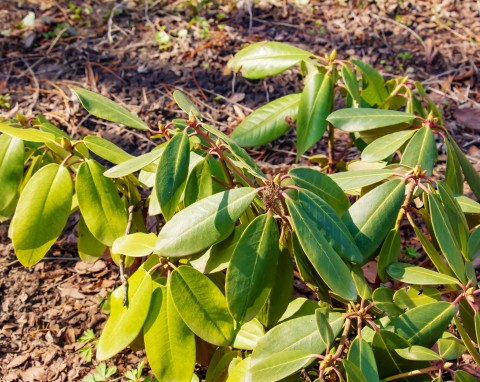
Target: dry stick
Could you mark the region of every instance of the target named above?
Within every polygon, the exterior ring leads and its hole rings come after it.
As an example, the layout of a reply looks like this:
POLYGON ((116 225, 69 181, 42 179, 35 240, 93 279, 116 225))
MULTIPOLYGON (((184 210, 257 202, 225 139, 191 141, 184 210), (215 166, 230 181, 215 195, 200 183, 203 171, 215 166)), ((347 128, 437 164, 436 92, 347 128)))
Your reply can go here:
MULTIPOLYGON (((441 368, 438 366, 431 366, 429 367, 412 371, 399 374, 385 378, 383 379, 386 381, 391 381, 407 377, 423 374, 429 373, 429 372, 438 370, 441 368)), ((443 365, 447 369, 453 366, 453 363, 448 362, 443 365)))

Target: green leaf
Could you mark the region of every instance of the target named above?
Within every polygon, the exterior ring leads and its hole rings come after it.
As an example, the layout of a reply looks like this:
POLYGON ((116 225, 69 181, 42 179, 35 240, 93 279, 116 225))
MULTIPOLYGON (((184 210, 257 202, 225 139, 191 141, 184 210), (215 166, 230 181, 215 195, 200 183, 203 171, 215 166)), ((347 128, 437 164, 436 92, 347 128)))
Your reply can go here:
POLYGON ((107 140, 97 136, 91 135, 83 138, 84 143, 90 151, 99 156, 114 164, 119 164, 133 158, 133 156, 129 154, 113 143, 107 140))
POLYGON ((425 126, 417 131, 406 147, 400 163, 409 166, 414 167, 418 164, 422 170, 426 170, 429 177, 432 173, 437 151, 435 141, 431 127, 425 126))
POLYGON ((480 214, 480 203, 477 202, 464 195, 455 195, 455 198, 459 204, 462 210, 465 214, 480 214))
POLYGON ((431 347, 441 336, 443 332, 449 325, 455 312, 455 306, 447 302, 441 301, 414 308, 397 317, 394 322, 395 332, 404 338, 412 345, 418 345, 427 347, 431 347))
MULTIPOLYGON (((352 342, 348 351, 347 360, 351 363, 355 365, 360 369, 361 373, 366 379, 367 382, 378 382, 379 378, 375 359, 373 351, 369 343, 363 339, 356 337, 352 342)), ((356 379, 351 379, 352 382, 356 379)))
MULTIPOLYGON (((345 370, 347 377, 347 381, 350 382, 367 382, 367 381, 361 370, 357 364, 346 359, 344 359, 342 363, 345 369, 345 370)), ((378 381, 378 376, 377 379, 378 381)))
POLYGON ((0 182, 2 189, 0 193, 0 211, 6 209, 18 194, 18 189, 22 179, 24 167, 24 144, 22 140, 2 133, 0 136, 0 182))
POLYGON ((352 60, 353 64, 362 71, 362 81, 363 85, 362 96, 371 106, 380 104, 388 97, 388 93, 385 87, 384 79, 379 72, 365 62, 358 60, 352 60))
POLYGON ((21 264, 25 266, 31 266, 37 263, 42 259, 61 233, 67 221, 72 204, 73 186, 69 171, 63 166, 53 163, 45 166, 35 173, 29 181, 20 196, 17 208, 11 224, 11 237, 16 255, 21 264))
POLYGON ((193 114, 196 118, 201 118, 201 114, 197 107, 192 101, 187 94, 179 90, 175 90, 173 93, 173 97, 178 106, 188 115, 193 114))
POLYGON ((393 301, 394 293, 393 289, 384 287, 381 287, 374 290, 372 298, 378 308, 382 310, 391 315, 398 315, 403 313, 403 310, 398 307, 393 301))
POLYGON ((160 159, 156 175, 156 181, 155 185, 157 196, 163 215, 167 221, 172 218, 182 195, 188 175, 190 144, 188 134, 186 132, 176 135, 171 139, 165 147, 164 153, 160 159))
POLYGON ((341 75, 347 90, 358 106, 362 105, 362 99, 360 93, 357 79, 353 71, 345 64, 342 64, 341 75))
POLYGON ((466 348, 461 340, 454 336, 448 332, 445 332, 442 337, 442 338, 437 341, 438 350, 439 354, 443 359, 450 360, 455 360, 466 352, 466 348))
POLYGON ((252 319, 254 320, 242 324, 240 328, 236 334, 232 346, 233 348, 245 350, 253 350, 260 338, 261 338, 265 335, 265 331, 261 323, 256 319, 252 319))
POLYGON ((461 249, 455 235, 447 214, 444 208, 438 199, 438 196, 434 194, 429 194, 428 199, 433 229, 435 236, 446 259, 451 268, 457 277, 462 283, 466 283, 465 265, 461 253, 461 249))
POLYGON ((378 109, 361 108, 359 109, 342 109, 335 111, 327 117, 327 120, 338 129, 349 132, 368 131, 384 127, 412 123, 415 118, 415 115, 398 111, 378 109))
POLYGON ((267 357, 252 365, 245 379, 257 382, 265 382, 278 381, 300 370, 313 361, 314 359, 310 353, 300 350, 286 350, 281 352, 275 353, 267 357))
POLYGON ((359 295, 362 299, 369 300, 372 298, 372 292, 370 286, 365 277, 363 269, 358 265, 356 265, 351 268, 351 275, 354 282, 359 295))
POLYGON ((469 373, 461 370, 457 370, 455 373, 455 377, 454 382, 478 382, 478 379, 469 373))
POLYGON ((319 171, 311 168, 300 167, 289 170, 289 174, 297 185, 312 192, 327 202, 335 211, 340 217, 349 209, 350 205, 349 200, 340 187, 328 176, 319 171))
POLYGON ((463 343, 474 360, 477 365, 480 365, 480 354, 477 350, 475 346, 472 342, 467 332, 455 315, 453 319, 458 332, 460 335, 461 340, 462 338, 463 343))
POLYGON ((238 354, 238 352, 233 350, 228 349, 219 347, 215 352, 208 366, 207 373, 206 372, 205 382, 217 382, 225 381, 228 374, 228 370, 232 362, 238 354))
POLYGON ((82 216, 80 218, 78 225, 78 249, 79 255, 82 261, 87 262, 93 262, 102 257, 107 247, 102 243, 97 240, 91 233, 86 225, 82 216))
POLYGON ((35 142, 42 143, 51 142, 55 141, 55 135, 50 133, 31 128, 22 128, 12 127, 9 122, 0 123, 0 132, 19 139, 30 142, 35 142))
POLYGON ((157 166, 153 165, 152 163, 162 156, 164 151, 164 147, 159 148, 151 151, 151 152, 141 155, 137 157, 132 157, 129 159, 120 163, 104 172, 104 176, 111 178, 117 178, 128 175, 142 169, 148 170, 155 173, 157 166))
POLYGON ((257 317, 265 327, 271 327, 277 323, 287 308, 292 296, 294 276, 292 258, 288 249, 286 248, 281 248, 279 252, 278 263, 277 267, 274 273, 274 278, 271 291, 265 304, 257 317))
POLYGON ((244 212, 253 200, 256 195, 256 190, 247 187, 243 187, 215 194, 199 201, 182 210, 173 217, 163 228, 159 234, 156 246, 155 253, 165 256, 174 257, 179 257, 191 255, 199 252, 205 249, 227 237, 232 231, 236 221, 244 212))
POLYGON ((297 153, 297 160, 312 146, 321 139, 327 127, 328 123, 326 119, 331 111, 333 103, 333 85, 331 75, 321 73, 317 73, 308 80, 303 90, 299 105, 297 124, 297 139, 296 143, 297 153))
POLYGON ((455 194, 463 194, 464 190, 464 184, 461 167, 455 150, 449 140, 445 140, 447 158, 446 163, 445 182, 453 192, 455 194))
POLYGON ((252 44, 241 50, 227 63, 228 68, 236 72, 240 71, 245 78, 252 79, 258 79, 279 74, 303 60, 308 60, 313 54, 304 50, 297 48, 293 46, 278 42, 268 42, 265 41, 252 44))
POLYGON ((127 222, 127 212, 124 204, 120 197, 112 180, 103 176, 104 168, 94 160, 88 160, 80 165, 77 175, 76 192, 79 207, 82 215, 89 230, 97 240, 110 247, 116 238, 124 235, 127 222))
POLYGON ((111 251, 116 254, 120 254, 132 257, 144 257, 150 255, 153 251, 157 238, 157 236, 153 233, 148 234, 143 232, 136 232, 138 233, 129 234, 118 238, 113 242, 111 251))
POLYGON ((395 292, 393 300, 396 305, 402 309, 412 309, 419 306, 424 305, 438 301, 442 299, 442 293, 438 289, 426 286, 411 285, 400 289, 395 292))
POLYGON ((343 258, 352 262, 357 263, 362 261, 362 255, 357 247, 353 238, 345 225, 335 212, 331 206, 315 194, 307 190, 298 191, 299 201, 303 208, 308 213, 310 217, 319 227, 328 242, 335 251, 343 258))
POLYGON ((171 291, 175 305, 180 315, 189 328, 199 337, 212 344, 219 346, 228 346, 232 342, 234 331, 234 322, 228 311, 227 304, 224 296, 211 280, 193 268, 188 266, 180 266, 171 274, 170 283, 171 291))
POLYGON ((123 125, 141 130, 149 130, 148 126, 138 117, 134 115, 124 108, 115 102, 97 93, 92 92, 85 89, 77 88, 72 89, 79 99, 84 108, 91 114, 99 118, 118 123, 123 125))
POLYGON ((478 346, 480 343, 480 312, 478 311, 476 311, 474 317, 475 328, 476 338, 474 339, 478 346))
POLYGON ((184 196, 183 200, 185 207, 189 206, 197 201, 209 196, 213 194, 212 173, 208 159, 202 159, 198 164, 194 166, 188 177, 185 188, 184 196))
POLYGON ((325 348, 325 349, 329 349, 335 338, 333 331, 330 325, 326 316, 320 308, 315 311, 315 320, 317 328, 322 344, 325 348))
POLYGON ((326 239, 323 231, 319 229, 316 222, 312 220, 308 211, 302 203, 287 199, 287 206, 292 219, 294 228, 297 234, 300 243, 306 255, 317 272, 332 291, 342 297, 348 300, 352 300, 356 298, 357 294, 355 286, 350 276, 350 272, 348 268, 326 239))
POLYGON ((251 320, 257 315, 266 302, 272 288, 274 274, 272 270, 276 269, 278 257, 278 246, 279 234, 277 224, 272 214, 263 214, 254 219, 244 231, 234 250, 226 275, 226 297, 229 310, 236 321, 244 323, 251 320))
POLYGON ((367 170, 360 170, 341 172, 329 175, 332 180, 343 190, 351 190, 371 185, 377 183, 386 179, 393 175, 394 171, 390 169, 369 169, 367 170))
POLYGON ((152 279, 149 273, 143 268, 139 268, 128 280, 128 301, 127 306, 123 306, 123 302, 125 290, 124 286, 120 286, 111 294, 110 299, 111 313, 103 330, 97 345, 96 357, 99 362, 110 358, 124 349, 133 342, 141 331, 148 314, 152 295, 152 279))
POLYGON ((362 151, 361 156, 361 160, 368 162, 375 162, 380 161, 386 158, 402 147, 416 132, 415 130, 404 130, 381 136, 383 137, 378 138, 371 143, 362 151))
POLYGON ((480 226, 477 226, 472 232, 468 240, 468 248, 467 252, 469 261, 472 261, 477 258, 480 254, 480 226))
POLYGON ((296 120, 301 96, 298 94, 290 94, 270 102, 254 111, 241 122, 234 130, 231 136, 239 145, 245 147, 259 146, 273 141, 283 135, 289 130, 291 126, 287 118, 293 122, 296 120))
POLYGON ((167 287, 159 286, 153 290, 150 308, 143 328, 145 347, 150 367, 159 381, 189 381, 192 377, 195 365, 195 337, 179 315, 174 305, 172 296, 167 287))
POLYGON ((458 162, 459 162, 465 176, 466 180, 470 187, 472 191, 479 200, 480 198, 480 174, 473 166, 462 151, 454 140, 449 135, 448 140, 452 146, 457 156, 458 162))
MULTIPOLYGON (((386 330, 381 330, 375 333, 372 343, 372 347, 375 357, 380 378, 383 379, 395 375, 429 366, 428 362, 420 361, 409 361, 399 356, 395 351, 395 349, 404 348, 411 346, 408 342, 397 334, 386 330)), ((416 379, 406 378, 402 378, 400 379, 396 379, 396 381, 409 382, 416 379)))
POLYGON ((402 179, 393 179, 377 187, 368 193, 355 203, 351 207, 346 215, 344 215, 343 220, 351 233, 358 247, 363 255, 364 262, 372 255, 382 242, 395 223, 397 216, 405 197, 405 185, 402 179))
POLYGON ((421 267, 405 263, 393 263, 388 266, 387 271, 391 277, 405 283, 420 285, 424 285, 455 284, 459 281, 450 276, 440 273, 421 267))
POLYGON ((392 263, 396 262, 399 258, 401 253, 401 242, 400 233, 398 229, 393 228, 388 234, 382 246, 378 257, 377 268, 377 272, 380 280, 385 281, 386 277, 387 277, 386 272, 387 267, 392 263))
POLYGON ((437 353, 430 349, 422 346, 415 345, 408 348, 400 349, 395 349, 396 353, 405 359, 415 361, 438 361, 443 359, 437 353))

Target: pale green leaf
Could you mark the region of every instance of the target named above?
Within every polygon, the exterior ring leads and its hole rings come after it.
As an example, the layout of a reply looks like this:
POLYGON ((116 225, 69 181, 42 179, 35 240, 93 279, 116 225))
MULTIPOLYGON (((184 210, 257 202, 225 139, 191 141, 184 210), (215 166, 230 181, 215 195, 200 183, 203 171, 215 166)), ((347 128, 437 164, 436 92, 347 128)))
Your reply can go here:
POLYGON ((9 122, 2 122, 0 125, 0 132, 4 133, 12 137, 15 137, 24 141, 42 143, 51 142, 55 141, 55 135, 50 133, 31 128, 19 128, 11 126, 9 122))
POLYGON ((92 135, 90 136, 86 136, 83 140, 88 149, 97 155, 105 159, 110 162, 115 164, 119 164, 133 158, 133 156, 129 154, 113 143, 103 138, 96 136, 92 135))
POLYGON ((82 261, 91 263, 102 257, 107 247, 93 236, 86 225, 82 216, 80 218, 78 225, 78 249, 79 255, 82 261))
POLYGON ((137 157, 132 157, 120 163, 104 172, 104 176, 111 178, 117 178, 128 175, 142 169, 148 170, 155 173, 157 167, 152 163, 154 162, 163 155, 164 147, 160 147, 160 148, 153 150, 149 153, 143 154, 137 157))
POLYGON ((415 345, 408 348, 400 349, 395 349, 396 353, 403 358, 408 360, 419 361, 438 361, 442 359, 437 353, 430 349, 422 346, 415 345))
POLYGON ((252 365, 247 376, 247 380, 258 382, 265 382, 278 381, 286 377, 303 368, 314 360, 314 359, 310 353, 300 350, 284 350, 284 351, 273 354, 252 365))
POLYGON ((433 168, 437 154, 437 151, 432 129, 427 126, 425 126, 417 131, 406 147, 400 163, 409 166, 414 167, 418 164, 422 170, 426 170, 429 176, 432 174, 433 168))
POLYGON ((430 270, 429 269, 405 263, 392 263, 387 268, 388 274, 393 278, 406 283, 421 285, 457 284, 458 280, 450 276, 430 270))
POLYGON ((200 112, 197 107, 192 101, 187 94, 179 90, 175 90, 173 93, 173 97, 178 106, 188 115, 193 114, 195 117, 200 118, 201 116, 200 112))
POLYGON ((129 234, 118 238, 113 242, 111 251, 116 254, 120 254, 132 257, 142 257, 150 255, 152 253, 156 243, 157 237, 154 233, 149 233, 137 232, 135 233, 129 234))
MULTIPOLYGON (((352 342, 348 351, 347 360, 357 366, 360 370, 362 374, 366 379, 367 382, 378 382, 379 380, 378 372, 376 363, 373 351, 369 343, 365 340, 361 338, 357 337, 352 342)), ((351 379, 352 382, 355 380, 351 379)))
POLYGON ((367 131, 400 124, 409 124, 415 119, 415 115, 398 111, 378 109, 361 108, 359 109, 341 109, 334 112, 328 116, 327 120, 333 125, 341 130, 349 132, 367 131))
POLYGON ((265 335, 265 331, 261 323, 257 319, 253 319, 253 320, 245 323, 241 325, 241 326, 235 335, 232 346, 237 349, 248 350, 253 350, 260 338, 261 338, 265 335))
POLYGON ((371 185, 377 183, 386 179, 394 174, 394 171, 391 169, 382 169, 376 169, 358 170, 335 173, 336 174, 329 175, 342 190, 351 190, 371 185))
POLYGON ((371 143, 362 151, 361 156, 362 160, 368 162, 375 162, 380 161, 386 158, 402 147, 412 136, 417 131, 413 130, 404 130, 388 134, 383 136, 375 140, 371 143))
POLYGON ((371 106, 380 104, 388 97, 388 93, 385 86, 385 82, 383 78, 380 73, 371 66, 364 62, 359 60, 352 60, 353 64, 362 71, 362 86, 363 88, 361 94, 362 96, 371 106))

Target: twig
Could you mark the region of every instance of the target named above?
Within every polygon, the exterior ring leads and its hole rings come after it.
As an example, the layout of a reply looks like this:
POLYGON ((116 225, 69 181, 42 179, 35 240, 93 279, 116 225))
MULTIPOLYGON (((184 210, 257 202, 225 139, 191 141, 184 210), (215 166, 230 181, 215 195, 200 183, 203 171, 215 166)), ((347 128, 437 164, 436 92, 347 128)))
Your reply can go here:
POLYGON ((398 26, 412 34, 421 44, 423 47, 425 51, 429 51, 425 43, 420 35, 418 34, 413 30, 407 26, 395 20, 379 15, 373 14, 373 17, 380 19, 387 22, 390 22, 398 26))

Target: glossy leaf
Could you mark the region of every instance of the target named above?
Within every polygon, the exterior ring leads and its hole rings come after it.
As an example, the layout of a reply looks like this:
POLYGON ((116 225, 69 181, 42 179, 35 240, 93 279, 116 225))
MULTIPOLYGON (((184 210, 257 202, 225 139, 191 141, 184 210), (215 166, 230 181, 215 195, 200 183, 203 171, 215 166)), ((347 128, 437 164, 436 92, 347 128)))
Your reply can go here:
POLYGON ((247 375, 247 380, 251 380, 257 382, 266 382, 277 381, 282 379, 305 367, 307 365, 313 361, 314 359, 310 353, 300 350, 286 350, 281 352, 275 353, 253 364, 253 359, 252 361, 252 365, 247 375))
POLYGON ((378 308, 382 310, 391 315, 398 315, 403 313, 403 310, 398 307, 393 301, 394 293, 393 289, 384 287, 378 287, 373 293, 373 300, 378 308))
MULTIPOLYGON (((381 330, 375 333, 372 343, 372 349, 374 353, 380 378, 384 379, 390 376, 429 366, 429 363, 422 361, 409 361, 399 356, 395 351, 395 349, 404 348, 411 346, 408 342, 397 334, 386 330, 381 330)), ((412 379, 403 378, 401 379, 396 379, 397 381, 410 382, 412 379)))
POLYGON ((378 109, 362 108, 355 109, 342 109, 335 111, 328 116, 327 120, 338 129, 349 132, 357 132, 374 130, 384 127, 392 126, 404 123, 411 123, 416 117, 412 114, 398 111, 378 109))
POLYGON ((265 331, 261 323, 256 319, 254 319, 245 323, 240 327, 235 336, 232 346, 237 349, 248 350, 253 350, 260 338, 261 338, 265 335, 265 331))
POLYGON ((246 380, 246 376, 250 368, 251 358, 252 357, 247 357, 237 363, 236 364, 232 369, 229 369, 228 377, 226 381, 227 382, 245 382, 246 380))
POLYGON ((448 140, 452 146, 455 151, 457 158, 465 176, 466 180, 470 187, 472 191, 479 200, 480 198, 480 174, 473 166, 454 140, 449 136, 448 140))
MULTIPOLYGON (((369 343, 362 338, 356 337, 352 342, 348 351, 347 360, 357 366, 360 370, 362 374, 368 382, 378 382, 379 378, 375 359, 373 351, 369 343)), ((352 382, 355 380, 351 378, 352 382)))
POLYGON ((113 242, 111 251, 116 254, 120 254, 132 257, 142 257, 150 255, 153 251, 157 238, 157 236, 153 233, 136 232, 136 233, 129 234, 118 238, 113 242))
POLYGON ((90 151, 99 156, 114 164, 119 164, 133 158, 133 156, 129 154, 113 143, 103 138, 94 135, 90 135, 83 138, 84 143, 90 151))
POLYGON ((310 191, 320 197, 330 205, 340 217, 349 209, 350 205, 349 199, 347 197, 340 187, 330 177, 315 169, 303 167, 299 167, 290 170, 289 174, 293 180, 298 186, 310 191))
POLYGON ((461 253, 461 249, 455 235, 447 214, 444 208, 441 204, 437 196, 433 194, 429 194, 428 199, 433 228, 435 236, 444 255, 448 263, 458 279, 462 282, 466 282, 465 265, 461 253))
POLYGON ((51 142, 55 141, 55 135, 47 132, 41 131, 37 129, 31 128, 22 128, 12 127, 9 122, 2 122, 0 125, 0 132, 16 138, 20 139, 24 141, 42 143, 51 142))
POLYGON ((89 230, 84 221, 85 220, 81 216, 78 225, 78 249, 79 255, 82 261, 87 262, 93 262, 102 257, 107 247, 102 243, 95 238, 89 230))
POLYGON ((287 118, 293 122, 296 120, 300 101, 300 94, 291 94, 272 101, 257 109, 244 119, 234 130, 231 136, 240 146, 247 147, 263 145, 272 141, 278 138, 287 132, 291 126, 287 118))
POLYGON ((155 171, 157 166, 153 165, 152 163, 162 156, 164 151, 164 147, 156 149, 148 153, 141 155, 137 157, 132 157, 129 159, 120 163, 104 172, 104 176, 111 178, 117 178, 128 175, 137 171, 144 168, 152 172, 155 171))
POLYGON ((195 202, 213 194, 212 173, 210 167, 209 160, 204 159, 194 166, 188 177, 185 187, 184 197, 183 200, 185 207, 189 206, 195 202))
POLYGON ((457 370, 455 373, 455 377, 454 382, 478 382, 478 379, 469 373, 462 370, 457 370))
POLYGON ((254 318, 266 302, 273 284, 274 269, 276 269, 278 258, 278 247, 279 233, 277 224, 272 214, 263 214, 254 219, 244 231, 236 246, 227 270, 226 279, 226 297, 229 310, 237 322, 247 322, 254 318))
POLYGON ((233 339, 234 329, 234 322, 228 311, 227 304, 224 296, 211 280, 191 267, 187 266, 180 266, 171 274, 170 283, 171 291, 175 305, 180 315, 189 328, 199 337, 212 344, 219 346, 228 346, 233 339))
POLYGON ((318 227, 316 223, 310 216, 309 212, 302 203, 287 199, 287 206, 292 219, 294 228, 297 234, 299 241, 309 260, 323 280, 333 292, 346 299, 351 300, 356 298, 357 294, 353 281, 350 277, 350 273, 348 268, 326 239, 324 233, 318 227))
POLYGON ((400 289, 395 292, 393 300, 396 305, 402 309, 412 309, 416 307, 424 305, 438 301, 440 301, 442 297, 442 293, 438 289, 426 286, 412 285, 400 289))
POLYGON ((88 112, 96 117, 104 119, 113 122, 119 123, 123 125, 141 130, 148 130, 148 126, 138 117, 134 115, 124 108, 115 102, 97 93, 92 92, 85 89, 75 88, 73 90, 78 97, 82 105, 88 112))
POLYGON ((380 104, 387 98, 388 94, 385 85, 384 80, 380 73, 371 66, 364 62, 359 60, 352 60, 353 64, 362 71, 362 81, 363 83, 362 96, 371 106, 380 104))
POLYGON ((328 242, 335 251, 343 258, 352 262, 357 263, 362 261, 362 255, 350 233, 345 225, 335 212, 331 206, 315 194, 307 190, 300 190, 298 193, 299 199, 298 199, 304 210, 308 212, 314 223, 317 224, 328 242))
POLYGON ((458 317, 454 316, 453 319, 458 332, 465 346, 477 365, 480 365, 480 354, 477 350, 475 346, 472 342, 466 330, 462 324, 457 318, 458 317))
POLYGON ((157 197, 161 207, 162 213, 167 221, 172 218, 182 195, 188 174, 190 145, 188 134, 185 132, 176 135, 171 139, 165 147, 164 153, 160 159, 156 174, 156 181, 155 186, 157 197))
POLYGON ((165 256, 174 257, 179 257, 191 255, 199 252, 220 241, 225 238, 232 232, 234 225, 237 220, 247 208, 253 200, 257 192, 253 188, 244 187, 215 194, 199 201, 182 210, 173 217, 163 228, 159 234, 156 246, 155 253, 165 256))
POLYGON ((377 187, 368 193, 355 203, 351 207, 346 215, 344 215, 343 220, 353 237, 365 260, 369 258, 379 246, 395 223, 400 208, 404 200, 405 185, 402 179, 393 179, 377 187))
POLYGON ((193 374, 195 363, 195 336, 185 324, 175 308, 171 294, 166 287, 158 286, 152 293, 151 305, 143 328, 145 347, 149 364, 158 380, 163 381, 190 381, 193 374))
POLYGON ((17 195, 20 184, 22 179, 24 167, 24 144, 22 140, 2 133, 0 136, 0 183, 2 189, 0 193, 0 211, 6 209, 17 195))
POLYGON ((459 204, 463 212, 467 214, 480 214, 480 203, 479 203, 464 195, 455 195, 455 198, 459 204))
POLYGON ((395 349, 396 353, 405 359, 415 361, 438 361, 442 359, 437 353, 430 349, 422 346, 414 345, 410 347, 402 349, 395 349))
POLYGON ((348 359, 344 359, 342 363, 345 369, 345 370, 347 377, 347 381, 350 382, 367 382, 367 380, 365 376, 362 372, 358 365, 353 362, 349 361, 348 359))
POLYGON ((377 267, 377 272, 380 280, 385 281, 387 276, 386 271, 387 267, 398 260, 401 254, 401 241, 400 234, 399 230, 394 228, 388 234, 385 240, 382 245, 378 258, 377 267))
POLYGON ((454 360, 456 359, 466 352, 466 348, 462 342, 462 341, 457 338, 448 332, 445 332, 441 339, 438 340, 437 343, 439 355, 444 359, 449 360, 454 360))
POLYGON ((406 283, 421 285, 455 284, 459 281, 450 276, 430 270, 429 269, 405 263, 393 263, 388 266, 387 271, 389 275, 393 278, 406 283))
POLYGON ((371 143, 362 151, 361 156, 362 160, 368 162, 375 162, 380 161, 386 158, 402 147, 412 136, 416 133, 415 130, 404 130, 388 134, 383 136, 375 140, 371 143))
POLYGON ((425 126, 417 131, 406 147, 400 163, 408 166, 415 167, 418 163, 421 169, 427 171, 427 175, 431 175, 433 170, 434 165, 437 152, 434 136, 431 127, 425 126))
POLYGON ((63 166, 51 163, 45 166, 35 173, 29 181, 20 196, 16 210, 10 228, 13 245, 17 258, 23 266, 31 266, 37 263, 42 259, 61 233, 69 217, 72 202, 73 188, 70 172, 63 166))
POLYGON ((127 222, 127 212, 125 206, 120 197, 112 180, 103 176, 104 168, 94 160, 88 160, 80 165, 77 175, 76 193, 80 210, 88 228, 95 238, 107 246, 111 246, 116 238, 124 235, 127 222))
POLYGON ((403 337, 412 345, 418 345, 427 347, 431 347, 441 336, 443 332, 449 325, 455 312, 455 306, 447 302, 441 301, 417 307, 409 310, 395 319, 394 324, 395 332, 403 337))
POLYGON ((123 306, 125 288, 121 285, 111 294, 110 301, 110 315, 101 334, 97 347, 96 356, 97 360, 100 361, 110 358, 124 349, 133 342, 141 331, 148 314, 152 295, 152 279, 149 273, 143 268, 139 268, 128 280, 128 302, 126 306, 123 306))
POLYGON ((173 97, 178 106, 188 115, 193 114, 195 117, 200 118, 201 116, 200 112, 197 107, 192 101, 187 94, 179 90, 175 90, 173 93, 173 97))
POLYGON ((330 114, 333 103, 333 84, 330 74, 317 73, 308 79, 302 92, 299 106, 297 122, 297 139, 296 143, 297 153, 297 160, 311 147, 322 138, 328 124, 326 117, 330 114))
POLYGON ((290 252, 286 248, 282 248, 279 252, 278 257, 278 264, 274 274, 274 278, 271 291, 265 304, 262 308, 258 316, 258 318, 263 325, 267 327, 271 327, 279 321, 286 309, 291 299, 293 288, 294 274, 290 252))
POLYGON ((317 309, 315 312, 315 320, 317 328, 320 338, 320 340, 325 348, 329 349, 335 338, 333 331, 328 321, 327 316, 323 313, 321 309, 317 309))
POLYGON ((385 169, 374 169, 360 170, 341 172, 330 175, 330 178, 334 180, 337 185, 343 190, 351 190, 371 185, 377 183, 386 179, 393 175, 394 171, 389 169, 385 169))
POLYGON ((228 62, 227 66, 231 69, 236 72, 240 71, 245 78, 254 79, 259 79, 268 76, 273 76, 282 72, 303 60, 308 60, 313 54, 293 46, 278 42, 268 42, 264 41, 249 45, 245 48, 241 50, 228 62))

